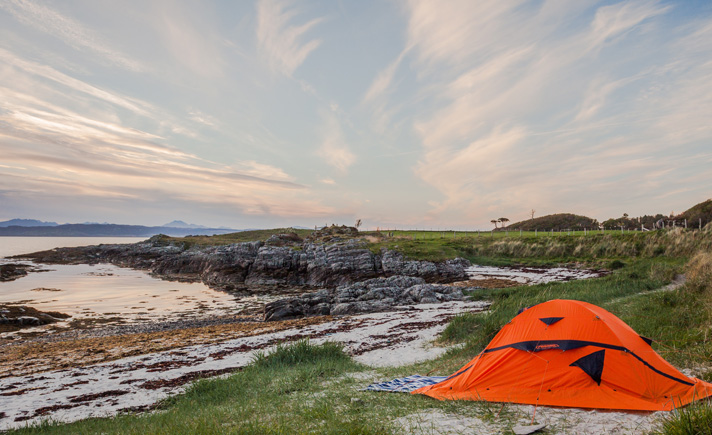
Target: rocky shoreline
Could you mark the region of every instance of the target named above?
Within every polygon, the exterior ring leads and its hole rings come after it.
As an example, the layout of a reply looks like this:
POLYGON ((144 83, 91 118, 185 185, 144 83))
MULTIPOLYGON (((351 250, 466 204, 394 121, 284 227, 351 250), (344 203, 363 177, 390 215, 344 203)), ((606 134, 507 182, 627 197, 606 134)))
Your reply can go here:
POLYGON ((7 263, 5 264, 0 264, 0 282, 6 282, 13 281, 22 277, 27 276, 31 272, 41 272, 46 270, 37 268, 27 264, 15 263, 7 263))
POLYGON ((430 283, 444 283, 466 279, 464 268, 470 266, 469 261, 460 258, 439 263, 407 260, 399 253, 385 249, 376 255, 368 249, 368 243, 362 239, 333 240, 328 243, 301 239, 295 234, 275 235, 265 242, 260 241, 237 243, 223 246, 187 247, 180 243, 167 242, 162 236, 155 236, 143 242, 124 245, 118 244, 56 249, 23 255, 15 258, 30 259, 38 263, 53 264, 87 264, 110 263, 118 266, 146 270, 163 279, 194 282, 201 281, 209 287, 220 290, 252 292, 258 290, 301 287, 308 288, 345 285, 373 278, 400 275, 419 277, 430 283))
POLYGON ((295 297, 283 299, 269 303, 265 306, 264 320, 269 321, 289 319, 307 316, 330 315, 341 315, 387 311, 397 306, 425 303, 436 303, 463 299, 462 287, 433 284, 427 284, 423 278, 399 275, 386 278, 376 278, 353 284, 340 286, 330 291, 325 289, 295 297))
POLYGON ((320 234, 303 240, 294 233, 274 235, 266 241, 244 242, 221 246, 189 246, 183 242, 175 242, 163 236, 156 236, 139 243, 122 245, 116 244, 56 249, 29 254, 18 257, 46 264, 87 264, 110 263, 118 266, 149 271, 153 275, 164 279, 203 283, 213 289, 245 294, 271 293, 302 288, 311 292, 269 303, 265 309, 264 320, 281 320, 309 316, 350 314, 385 311, 401 305, 459 300, 463 298, 462 289, 441 284, 467 280, 466 268, 471 266, 470 262, 461 258, 438 262, 407 260, 399 252, 383 249, 378 253, 371 252, 368 242, 356 234, 320 234))
POLYGON ((55 323, 71 317, 67 314, 53 311, 47 312, 40 311, 32 307, 20 305, 6 304, 0 304, 0 333, 12 332, 27 328, 55 323))

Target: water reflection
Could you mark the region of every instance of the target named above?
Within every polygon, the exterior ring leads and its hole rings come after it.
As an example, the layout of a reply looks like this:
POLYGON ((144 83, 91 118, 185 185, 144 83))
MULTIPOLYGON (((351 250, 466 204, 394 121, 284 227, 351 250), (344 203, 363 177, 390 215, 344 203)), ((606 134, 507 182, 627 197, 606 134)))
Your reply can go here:
POLYGON ((227 293, 213 290, 201 283, 172 282, 155 278, 142 271, 102 264, 98 265, 38 265, 47 272, 33 272, 14 281, 0 283, 0 303, 18 303, 30 306, 42 311, 57 311, 69 314, 73 319, 101 319, 117 317, 129 322, 153 320, 171 320, 241 313, 263 301, 255 300, 253 304, 250 298, 239 298, 227 293))

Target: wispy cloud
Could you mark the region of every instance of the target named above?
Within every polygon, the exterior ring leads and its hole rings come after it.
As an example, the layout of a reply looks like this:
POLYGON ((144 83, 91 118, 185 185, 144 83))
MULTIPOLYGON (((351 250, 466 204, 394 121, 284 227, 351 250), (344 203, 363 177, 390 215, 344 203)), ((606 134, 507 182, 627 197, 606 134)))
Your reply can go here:
MULTIPOLYGON (((21 70, 25 73, 52 81, 72 91, 79 92, 86 95, 123 108, 142 116, 149 116, 155 109, 152 105, 134 98, 119 95, 119 94, 101 89, 67 75, 49 66, 27 60, 7 50, 0 48, 0 59, 10 65, 15 69, 21 70)), ((9 74, 6 71, 4 75, 9 74)))
POLYGON ((347 172, 348 168, 356 161, 356 156, 351 152, 349 147, 344 138, 344 135, 340 123, 334 114, 329 112, 323 112, 324 126, 322 127, 323 141, 321 146, 318 151, 321 158, 327 163, 343 173, 347 172))
MULTIPOLYGON (((479 216, 487 206, 503 211, 558 204, 564 198, 571 198, 571 207, 586 206, 574 192, 585 190, 602 196, 614 194, 626 180, 648 183, 663 172, 665 164, 647 154, 662 155, 657 140, 646 133, 646 120, 666 119, 659 107, 648 107, 635 101, 658 68, 652 54, 659 50, 657 34, 648 30, 671 9, 655 2, 624 2, 600 7, 568 2, 547 2, 537 7, 525 2, 450 2, 410 1, 407 48, 420 82, 418 94, 430 107, 420 106, 413 124, 422 142, 422 156, 414 172, 444 195, 442 201, 431 201, 432 217, 479 216), (554 201, 545 192, 555 189, 558 196, 554 201), (576 148, 584 144, 597 152, 576 148)), ((681 98, 665 95, 668 104, 693 99, 695 107, 708 107, 708 86, 694 79, 687 82, 697 87, 697 95, 687 94, 681 81, 676 91, 681 98)), ((373 83, 367 95, 372 98, 397 80, 395 66, 404 61, 398 57, 373 83)), ((702 66, 686 73, 688 79, 702 77, 709 72, 702 66)), ((711 136, 696 119, 692 131, 701 132, 698 138, 711 136)), ((671 112, 690 114, 679 106, 671 112)))
POLYGON ((10 13, 20 22, 35 29, 54 36, 75 49, 88 52, 101 58, 103 62, 136 72, 141 72, 147 69, 138 61, 129 57, 118 50, 111 48, 109 43, 97 32, 87 27, 78 21, 57 11, 35 1, 23 0, 7 0, 0 3, 0 8, 10 13))
POLYGON ((370 102, 387 92, 391 87, 396 72, 408 50, 404 50, 390 65, 378 74, 367 91, 363 99, 364 102, 370 102))
MULTIPOLYGON (((211 161, 172 145, 169 139, 144 130, 127 126, 124 119, 139 119, 156 127, 164 116, 161 110, 148 103, 93 86, 45 66, 21 58, 6 50, 0 49, 0 58, 14 66, 0 71, 1 82, 15 84, 13 88, 0 86, 0 153, 2 160, 0 179, 4 192, 0 196, 18 198, 23 197, 57 202, 56 198, 73 198, 76 203, 90 200, 96 204, 107 204, 111 201, 150 201, 230 207, 243 213, 288 216, 320 215, 333 212, 334 208, 314 200, 306 187, 298 183, 283 169, 268 162, 246 159, 229 162, 211 161), (117 109, 126 109, 122 116, 117 109)), ((200 111, 192 110, 188 116, 193 122, 216 127, 218 121, 200 111)))
POLYGON ((197 10, 191 9, 184 4, 171 2, 160 2, 153 11, 154 19, 152 24, 159 34, 164 46, 182 68, 186 68, 191 73, 203 80, 210 79, 223 78, 227 67, 225 57, 222 52, 223 41, 215 32, 210 22, 204 22, 204 18, 200 12, 204 9, 210 9, 208 4, 203 5, 197 10))
POLYGON ((270 0, 259 0, 257 4, 257 35, 258 45, 262 55, 272 70, 291 77, 294 72, 321 43, 320 39, 308 39, 307 33, 323 20, 323 18, 315 18, 301 24, 294 24, 295 19, 299 14, 299 10, 288 1, 270 0))

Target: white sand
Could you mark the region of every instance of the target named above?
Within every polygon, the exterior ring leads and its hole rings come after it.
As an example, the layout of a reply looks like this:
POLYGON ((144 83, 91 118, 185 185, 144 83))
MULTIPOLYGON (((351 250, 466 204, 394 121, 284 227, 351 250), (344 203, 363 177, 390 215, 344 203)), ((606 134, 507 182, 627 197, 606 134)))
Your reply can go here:
MULTIPOLYGON (((647 433, 654 428, 655 423, 663 413, 641 414, 614 412, 604 412, 576 409, 537 407, 536 422, 546 425, 545 429, 547 434, 584 434, 588 435, 611 434, 638 434, 647 433)), ((407 433, 414 435, 443 435, 466 434, 489 435, 501 434, 513 426, 532 424, 531 419, 534 407, 522 405, 507 405, 503 412, 510 415, 500 418, 482 419, 472 416, 455 415, 435 409, 428 410, 396 419, 395 422, 407 433), (511 414, 516 415, 512 419, 511 414)), ((500 406, 495 406, 495 415, 500 406)))
MULTIPOLYGON (((487 304, 483 302, 451 302, 442 304, 417 305, 401 311, 353 316, 305 328, 236 339, 217 344, 192 346, 159 353, 138 356, 82 368, 52 371, 26 376, 1 379, 2 394, 25 391, 19 395, 0 396, 0 410, 7 416, 0 419, 0 430, 17 427, 46 418, 67 422, 92 417, 111 416, 126 408, 149 406, 166 397, 182 392, 188 383, 175 386, 164 385, 154 389, 147 382, 161 382, 179 379, 197 372, 241 367, 249 363, 258 350, 268 350, 278 342, 310 337, 315 344, 326 340, 342 342, 357 361, 376 367, 405 365, 437 357, 447 349, 432 346, 431 342, 444 328, 449 318, 458 312, 483 310, 487 304), (44 409, 49 409, 44 415, 36 415, 44 409)), ((640 413, 606 412, 576 409, 537 407, 535 422, 546 424, 546 434, 635 434, 649 432, 664 413, 640 413)), ((473 415, 456 415, 433 409, 397 419, 396 423, 409 434, 498 434, 516 425, 527 425, 531 423, 535 407, 524 405, 506 405, 502 417, 481 419, 473 415)), ((549 282, 557 277, 567 279, 587 277, 587 271, 575 271, 552 269, 530 270, 474 267, 468 271, 472 277, 516 279, 523 283, 549 282)), ((374 381, 372 372, 368 372, 363 386, 374 381)))
POLYGON ((600 276, 601 272, 583 269, 558 268, 512 267, 502 267, 473 265, 469 267, 465 270, 471 280, 495 278, 512 280, 524 284, 539 284, 560 281, 567 281, 577 279, 586 279, 600 276))
POLYGON ((149 382, 160 383, 181 378, 202 371, 242 367, 249 363, 259 349, 266 350, 280 342, 312 337, 312 343, 320 343, 327 340, 341 342, 357 361, 374 366, 403 365, 434 358, 446 350, 429 344, 439 334, 453 315, 466 311, 479 311, 488 305, 484 302, 458 302, 412 306, 402 311, 352 316, 298 330, 289 330, 232 340, 217 344, 192 346, 158 353, 138 356, 81 368, 51 371, 32 375, 2 379, 3 394, 17 392, 22 394, 0 396, 0 409, 7 415, 0 419, 0 430, 17 427, 46 418, 67 422, 92 417, 111 416, 126 408, 148 406, 166 397, 182 392, 185 386, 162 386, 154 389, 149 382))

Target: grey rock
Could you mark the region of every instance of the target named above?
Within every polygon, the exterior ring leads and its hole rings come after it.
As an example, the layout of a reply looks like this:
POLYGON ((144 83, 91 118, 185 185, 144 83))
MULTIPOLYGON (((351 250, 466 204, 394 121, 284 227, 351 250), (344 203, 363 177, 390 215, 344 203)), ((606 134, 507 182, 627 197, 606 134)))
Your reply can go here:
POLYGON ((354 284, 339 286, 331 292, 323 290, 313 293, 304 294, 296 298, 288 298, 273 302, 266 306, 264 320, 278 320, 300 316, 322 315, 326 314, 337 315, 348 315, 361 313, 378 312, 392 310, 394 307, 416 303, 436 303, 444 301, 460 300, 464 297, 460 288, 435 284, 427 284, 423 278, 403 276, 398 275, 385 278, 375 278, 354 284))
POLYGON ((358 306, 354 303, 338 303, 331 307, 330 314, 333 315, 338 315, 355 314, 358 310, 358 306))
POLYGON ((27 316, 20 316, 22 317, 17 317, 15 320, 17 324, 22 325, 40 325, 43 323, 37 317, 27 316))
POLYGON ((0 282, 11 281, 27 275, 29 270, 31 270, 31 266, 23 264, 7 263, 9 264, 0 264, 0 282))
MULTIPOLYGON (((273 236, 266 242, 259 241, 209 247, 192 246, 187 242, 170 240, 158 235, 141 243, 122 245, 115 244, 73 248, 63 248, 28 255, 39 263, 112 263, 119 266, 145 270, 164 279, 186 281, 201 281, 212 288, 223 290, 244 290, 248 288, 320 287, 330 289, 327 293, 301 302, 314 306, 325 303, 329 304, 393 299, 397 303, 412 303, 407 297, 403 297, 402 290, 417 284, 449 282, 466 278, 465 268, 471 264, 465 259, 456 259, 441 263, 407 260, 399 253, 383 249, 380 254, 371 253, 365 240, 359 239, 342 240, 339 236, 354 233, 347 227, 330 227, 322 231, 330 238, 327 244, 324 238, 312 237, 302 240, 294 234, 281 234, 273 236)), ((437 294, 448 294, 441 291, 437 294)))

